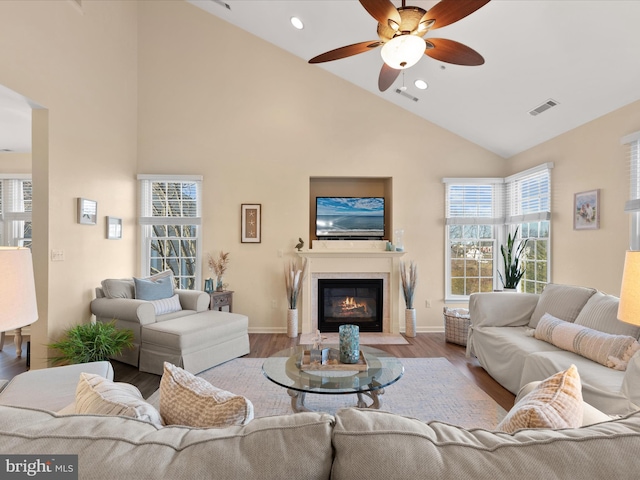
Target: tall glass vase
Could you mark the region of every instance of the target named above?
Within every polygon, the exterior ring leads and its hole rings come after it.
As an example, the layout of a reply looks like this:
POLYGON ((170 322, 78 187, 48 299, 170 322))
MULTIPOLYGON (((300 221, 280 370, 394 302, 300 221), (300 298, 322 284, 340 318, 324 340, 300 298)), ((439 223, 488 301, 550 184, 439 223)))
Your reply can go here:
POLYGON ((218 276, 217 278, 216 287, 216 292, 220 292, 224 291, 223 278, 222 276, 218 276))

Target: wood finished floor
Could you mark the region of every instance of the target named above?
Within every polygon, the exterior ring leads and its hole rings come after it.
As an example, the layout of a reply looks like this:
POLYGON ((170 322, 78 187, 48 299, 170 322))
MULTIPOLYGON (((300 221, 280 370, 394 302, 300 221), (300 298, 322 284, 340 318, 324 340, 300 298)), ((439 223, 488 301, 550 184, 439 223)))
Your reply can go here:
MULTIPOLYGON (((447 359, 454 365, 468 378, 497 402, 503 409, 508 410, 513 406, 515 396, 501 386, 481 368, 475 358, 465 358, 465 347, 445 342, 444 333, 422 333, 413 338, 407 338, 409 345, 380 345, 375 347, 388 352, 400 358, 424 358, 443 357, 447 359)), ((250 334, 250 353, 245 357, 258 358, 265 358, 280 350, 297 345, 297 339, 290 339, 284 334, 250 334)), ((139 372, 136 367, 113 361, 115 376, 116 381, 131 383, 137 386, 145 398, 151 395, 159 386, 160 376, 146 373, 139 372)), ((23 358, 17 359, 15 355, 15 348, 12 337, 8 337, 0 354, 0 379, 8 379, 27 370, 26 365, 26 339, 23 345, 23 358)))

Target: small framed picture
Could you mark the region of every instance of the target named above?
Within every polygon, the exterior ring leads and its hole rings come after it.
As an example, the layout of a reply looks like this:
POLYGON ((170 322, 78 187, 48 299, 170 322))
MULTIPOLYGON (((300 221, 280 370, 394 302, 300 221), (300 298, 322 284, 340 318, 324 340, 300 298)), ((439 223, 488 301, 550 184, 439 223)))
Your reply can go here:
POLYGON ((241 243, 261 243, 261 204, 241 204, 241 243))
POLYGON ((599 229, 600 223, 600 189, 576 193, 574 196, 574 229, 576 230, 599 229))
POLYGON ((122 219, 117 217, 106 216, 106 233, 107 231, 106 238, 109 239, 122 239, 122 219))
POLYGON ((96 201, 83 198, 77 198, 77 222, 80 224, 95 225, 97 220, 97 203, 96 201))

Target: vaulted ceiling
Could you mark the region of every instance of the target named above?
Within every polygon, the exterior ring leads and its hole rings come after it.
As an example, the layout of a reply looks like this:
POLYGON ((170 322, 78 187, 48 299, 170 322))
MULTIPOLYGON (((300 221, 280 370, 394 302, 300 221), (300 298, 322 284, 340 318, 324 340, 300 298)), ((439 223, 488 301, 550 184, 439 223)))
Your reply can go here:
MULTIPOLYGON (((323 64, 309 65, 309 69, 323 68, 376 95, 506 158, 511 156, 632 102, 640 99, 640 1, 592 0, 493 0, 470 15, 455 23, 428 33, 426 37, 446 38, 460 42, 474 49, 484 57, 485 65, 472 67, 447 64, 425 56, 414 66, 406 70, 386 92, 378 91, 378 76, 382 63, 379 49, 323 64), (551 99, 559 104, 535 117, 528 112, 551 99), (395 92, 404 83, 408 95, 418 98, 418 102, 395 92), (417 78, 429 84, 427 90, 419 90, 413 84, 417 78)), ((376 32, 377 22, 357 0, 187 0, 192 4, 305 60, 335 48, 370 40, 379 40, 376 32), (294 15, 304 22, 303 30, 294 29, 289 21, 294 15)), ((407 0, 406 4, 428 10, 438 2, 422 0, 407 0)), ((399 0, 392 0, 397 8, 403 3, 399 0)))
MULTIPOLYGON (((620 0, 494 0, 460 21, 429 33, 425 36, 452 39, 471 47, 484 57, 485 64, 471 67, 447 64, 425 56, 384 92, 378 91, 378 75, 382 64, 379 49, 328 63, 308 65, 309 69, 324 69, 388 101, 502 156, 507 158, 623 106, 640 99, 640 27, 640 1, 620 0), (528 112, 551 99, 558 104, 535 117, 528 112), (418 78, 429 84, 427 90, 420 90, 413 85, 418 78), (404 83, 406 95, 395 93, 404 83)), ((305 60, 343 45, 378 39, 376 32, 377 23, 356 0, 186 0, 192 4, 305 60), (292 16, 300 18, 304 24, 303 30, 294 29, 289 21, 292 16)), ((30 151, 30 118, 28 101, 0 86, 0 150, 30 151)), ((406 4, 429 10, 438 2, 422 0, 408 0, 406 4)), ((393 0, 394 5, 401 6, 401 0, 393 0)))

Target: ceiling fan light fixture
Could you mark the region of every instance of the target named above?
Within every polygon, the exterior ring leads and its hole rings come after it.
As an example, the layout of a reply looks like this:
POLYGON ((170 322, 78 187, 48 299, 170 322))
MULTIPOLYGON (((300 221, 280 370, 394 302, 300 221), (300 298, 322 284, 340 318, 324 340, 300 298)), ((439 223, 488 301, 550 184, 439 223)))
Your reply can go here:
POLYGON ((395 37, 384 44, 381 50, 381 55, 384 62, 390 67, 396 69, 406 69, 416 64, 423 56, 425 49, 425 41, 420 37, 408 34, 406 35, 400 35, 395 37))
POLYGON ((301 30, 304 28, 304 25, 301 19, 295 16, 290 17, 290 21, 294 28, 301 30))

